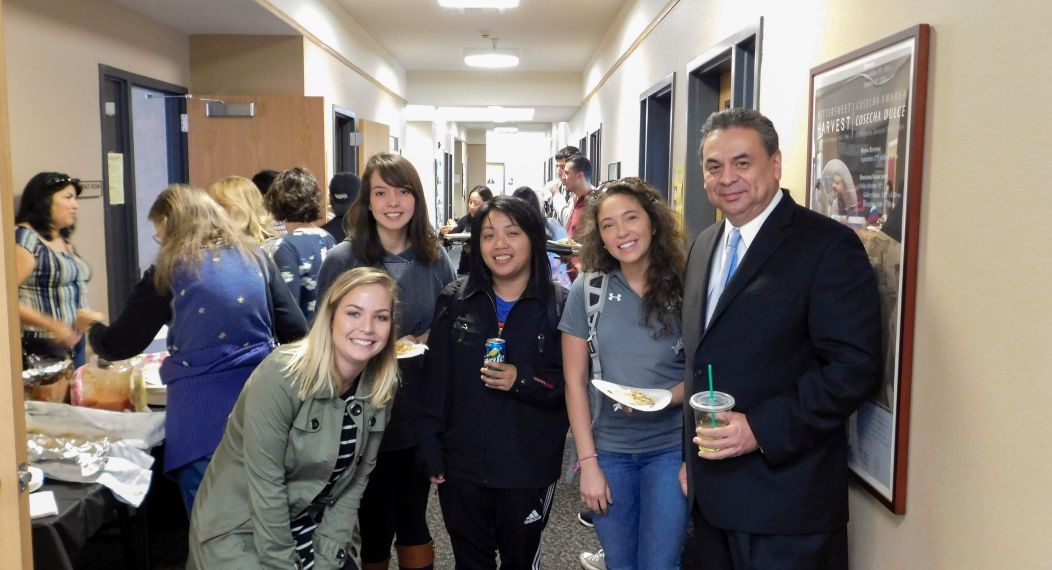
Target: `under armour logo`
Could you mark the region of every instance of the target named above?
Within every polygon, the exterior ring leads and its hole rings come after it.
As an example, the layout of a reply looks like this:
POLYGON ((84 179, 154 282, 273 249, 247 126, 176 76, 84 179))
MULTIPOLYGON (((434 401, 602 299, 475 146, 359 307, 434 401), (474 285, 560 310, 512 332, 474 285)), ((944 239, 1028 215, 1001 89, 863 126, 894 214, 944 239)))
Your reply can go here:
POLYGON ((621 300, 621 294, 608 293, 608 300, 613 301, 617 300, 616 301, 620 302, 621 300))

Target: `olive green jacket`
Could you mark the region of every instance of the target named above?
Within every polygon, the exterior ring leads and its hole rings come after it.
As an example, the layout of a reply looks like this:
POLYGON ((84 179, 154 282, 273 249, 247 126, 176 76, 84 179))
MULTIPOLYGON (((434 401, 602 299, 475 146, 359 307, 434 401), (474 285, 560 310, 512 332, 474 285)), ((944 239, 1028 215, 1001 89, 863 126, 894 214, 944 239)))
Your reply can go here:
POLYGON ((267 568, 287 570, 300 567, 289 521, 302 514, 324 488, 335 466, 345 408, 349 409, 358 431, 352 467, 342 474, 331 491, 322 520, 314 533, 315 569, 341 568, 349 556, 361 568, 357 513, 369 474, 375 465, 390 406, 376 408, 364 398, 372 381, 363 374, 354 398, 348 404, 338 397, 319 396, 302 402, 282 369, 290 358, 286 350, 278 349, 260 364, 248 380, 228 420, 224 436, 209 465, 194 502, 190 533, 190 568, 229 570, 267 568))

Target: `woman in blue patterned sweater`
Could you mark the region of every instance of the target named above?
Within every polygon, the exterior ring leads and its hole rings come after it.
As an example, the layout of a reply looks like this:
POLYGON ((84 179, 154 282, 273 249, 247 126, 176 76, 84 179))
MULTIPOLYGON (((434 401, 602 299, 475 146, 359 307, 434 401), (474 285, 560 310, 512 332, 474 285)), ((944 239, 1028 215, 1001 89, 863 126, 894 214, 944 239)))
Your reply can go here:
POLYGON ((284 171, 275 179, 264 199, 264 203, 275 219, 284 223, 287 234, 267 240, 263 247, 271 255, 292 295, 308 322, 313 321, 318 293, 319 272, 328 252, 336 245, 332 236, 314 223, 322 217, 321 191, 314 176, 306 169, 295 167, 284 171))
POLYGON ((133 290, 120 316, 108 326, 95 322, 87 332, 94 351, 105 359, 124 359, 142 352, 164 324, 168 324, 168 356, 162 364, 160 373, 168 393, 166 432, 165 471, 178 481, 188 513, 208 462, 223 434, 224 424, 248 376, 278 342, 289 342, 305 335, 307 325, 272 263, 246 235, 235 227, 223 209, 201 189, 176 184, 162 191, 148 213, 161 246, 157 259, 133 290))

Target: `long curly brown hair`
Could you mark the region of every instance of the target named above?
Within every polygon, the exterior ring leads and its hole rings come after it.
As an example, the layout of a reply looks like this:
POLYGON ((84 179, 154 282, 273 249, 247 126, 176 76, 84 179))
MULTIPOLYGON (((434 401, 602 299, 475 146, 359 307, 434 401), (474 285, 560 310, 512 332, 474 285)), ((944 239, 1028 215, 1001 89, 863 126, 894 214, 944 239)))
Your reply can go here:
POLYGON ((620 194, 630 196, 640 204, 648 216, 654 235, 648 251, 649 264, 645 274, 645 287, 641 308, 641 322, 651 329, 654 338, 673 332, 679 323, 684 290, 683 277, 685 268, 684 239, 680 224, 670 208, 663 200, 655 188, 648 183, 636 177, 629 177, 604 184, 595 198, 589 201, 578 238, 582 245, 580 253, 585 270, 609 273, 619 268, 619 262, 605 249, 598 227, 598 215, 603 202, 611 196, 620 194))

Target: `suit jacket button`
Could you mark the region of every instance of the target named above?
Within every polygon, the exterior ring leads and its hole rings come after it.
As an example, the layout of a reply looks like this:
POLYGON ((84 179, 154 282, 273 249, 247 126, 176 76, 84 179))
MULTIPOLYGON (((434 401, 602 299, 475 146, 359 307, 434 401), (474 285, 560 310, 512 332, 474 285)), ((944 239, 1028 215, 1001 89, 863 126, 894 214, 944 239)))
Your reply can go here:
POLYGON ((341 561, 345 559, 346 557, 346 553, 343 549, 339 549, 336 554, 336 558, 341 561))
POLYGON ((354 404, 351 409, 350 412, 352 416, 357 416, 361 414, 363 409, 361 405, 359 404, 354 404))
POLYGON ((316 430, 320 427, 320 423, 318 419, 311 419, 310 423, 310 427, 312 430, 316 430))
POLYGON ((368 423, 370 428, 374 426, 376 422, 376 418, 375 417, 371 417, 368 423))

